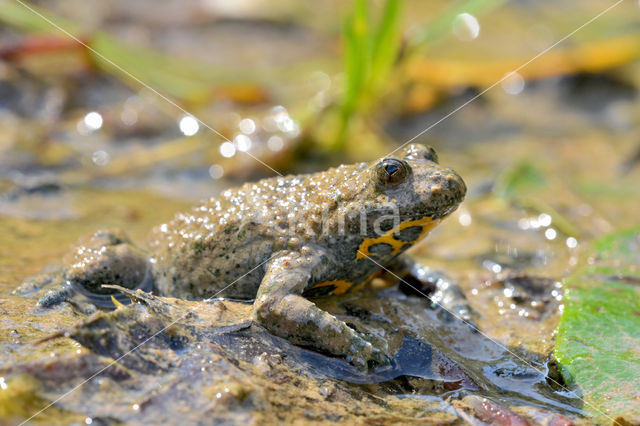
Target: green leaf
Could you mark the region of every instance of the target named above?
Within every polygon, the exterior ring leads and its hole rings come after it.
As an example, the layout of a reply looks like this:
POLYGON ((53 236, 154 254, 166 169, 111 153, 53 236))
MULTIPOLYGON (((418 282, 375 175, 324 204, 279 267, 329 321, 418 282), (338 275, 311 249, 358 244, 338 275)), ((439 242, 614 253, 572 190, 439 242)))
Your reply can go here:
POLYGON ((370 76, 370 80, 371 89, 374 93, 381 90, 386 85, 389 74, 397 58, 401 43, 401 28, 400 21, 401 1, 397 0, 388 0, 385 5, 380 23, 373 38, 372 54, 370 76))
POLYGON ((341 120, 340 127, 334 149, 343 149, 345 135, 351 119, 354 114, 365 110, 372 105, 379 95, 388 85, 388 78, 400 51, 401 39, 401 0, 387 0, 382 9, 380 19, 374 19, 374 8, 368 0, 356 0, 352 10, 346 18, 342 31, 344 55, 345 83, 341 106, 341 120))
POLYGON ((583 266, 565 282, 565 306, 558 329, 555 355, 560 365, 565 382, 584 398, 585 404, 584 409, 592 414, 600 422, 611 423, 614 418, 621 424, 640 422, 640 227, 630 230, 612 234, 596 241, 583 266))
POLYGON ((368 78, 371 57, 370 50, 371 43, 370 38, 371 27, 368 3, 364 0, 357 0, 354 7, 352 14, 347 17, 343 30, 343 35, 345 54, 344 58, 345 62, 345 73, 346 77, 345 92, 343 104, 343 112, 345 116, 349 116, 355 108, 356 109, 368 78))

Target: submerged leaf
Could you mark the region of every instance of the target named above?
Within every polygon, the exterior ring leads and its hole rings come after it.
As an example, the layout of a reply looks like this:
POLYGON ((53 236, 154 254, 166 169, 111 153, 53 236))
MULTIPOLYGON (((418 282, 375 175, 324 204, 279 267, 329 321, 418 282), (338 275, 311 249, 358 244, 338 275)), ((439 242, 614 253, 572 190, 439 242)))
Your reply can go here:
POLYGON ((515 164, 500 175, 497 180, 494 190, 494 193, 498 196, 518 204, 524 208, 538 212, 547 214, 551 216, 555 227, 568 236, 576 237, 580 237, 580 231, 572 224, 570 220, 543 199, 540 195, 540 191, 550 184, 543 171, 534 164, 526 159, 515 164))
POLYGON ((518 163, 511 167, 500 176, 496 185, 495 192, 499 195, 505 198, 511 198, 519 194, 528 193, 540 188, 547 182, 542 171, 537 168, 533 163, 525 160, 518 163))
POLYGON ((640 418, 640 227, 631 230, 610 235, 597 241, 586 265, 566 281, 566 303, 559 327, 555 355, 559 362, 565 382, 580 393, 585 401, 585 409, 593 414, 599 420, 611 422, 611 415, 636 425, 640 418))

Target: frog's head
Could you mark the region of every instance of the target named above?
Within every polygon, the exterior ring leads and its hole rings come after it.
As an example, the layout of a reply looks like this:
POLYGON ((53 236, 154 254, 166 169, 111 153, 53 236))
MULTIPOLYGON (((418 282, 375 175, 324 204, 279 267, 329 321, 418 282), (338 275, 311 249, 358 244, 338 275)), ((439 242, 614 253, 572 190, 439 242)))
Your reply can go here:
POLYGON ((362 195, 366 200, 361 200, 366 218, 365 241, 362 248, 370 254, 375 254, 374 246, 380 244, 392 245, 394 253, 411 245, 425 235, 445 217, 454 211, 462 201, 466 192, 466 186, 461 177, 454 171, 439 165, 437 156, 433 148, 417 144, 413 144, 406 147, 395 156, 384 158, 372 163, 366 172, 370 181, 362 195))
POLYGON ((417 144, 412 144, 403 149, 397 157, 384 158, 372 164, 370 173, 372 192, 377 200, 396 207, 399 212, 401 221, 424 219, 428 217, 434 219, 441 219, 454 211, 464 198, 466 191, 466 186, 461 177, 453 170, 438 165, 438 158, 433 148, 417 144))

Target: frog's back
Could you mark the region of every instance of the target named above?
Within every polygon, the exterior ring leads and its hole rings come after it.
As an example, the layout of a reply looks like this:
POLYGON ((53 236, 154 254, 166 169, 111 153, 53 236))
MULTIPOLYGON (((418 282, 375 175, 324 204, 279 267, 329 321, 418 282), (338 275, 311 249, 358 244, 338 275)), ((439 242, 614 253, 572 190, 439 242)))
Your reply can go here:
POLYGON ((204 298, 216 295, 246 299, 254 298, 264 273, 264 263, 276 253, 282 250, 295 250, 303 244, 318 244, 317 238, 322 232, 322 216, 333 209, 343 195, 336 187, 363 168, 356 166, 344 166, 321 173, 270 178, 228 190, 186 213, 179 214, 170 222, 155 228, 150 245, 156 290, 161 294, 187 298, 204 298))

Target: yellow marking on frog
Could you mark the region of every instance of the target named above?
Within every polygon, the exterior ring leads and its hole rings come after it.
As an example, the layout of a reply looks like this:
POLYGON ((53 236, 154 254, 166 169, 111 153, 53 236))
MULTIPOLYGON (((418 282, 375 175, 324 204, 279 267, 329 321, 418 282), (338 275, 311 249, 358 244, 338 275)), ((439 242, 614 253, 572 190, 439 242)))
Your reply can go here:
POLYGON ((374 278, 382 276, 384 273, 384 271, 380 270, 376 271, 375 271, 360 283, 354 286, 351 290, 353 292, 358 292, 362 289, 374 279, 374 278))
POLYGON ((431 230, 440 223, 441 219, 434 220, 429 217, 425 218, 401 223, 400 225, 390 230, 380 237, 365 239, 360 246, 356 255, 356 259, 366 258, 367 256, 372 254, 369 249, 373 245, 381 243, 386 243, 392 247, 391 254, 397 254, 403 245, 413 243, 419 240, 427 234, 431 230), (394 234, 402 230, 414 226, 420 226, 423 228, 417 238, 411 241, 402 241, 394 238, 394 234))
POLYGON ((368 282, 368 281, 364 280, 366 281, 361 282, 361 283, 354 286, 352 291, 356 293, 363 289, 368 282))
POLYGON ((333 280, 331 281, 327 281, 316 284, 310 289, 312 289, 321 287, 334 286, 333 294, 339 295, 343 294, 349 290, 353 283, 345 280, 333 280))

